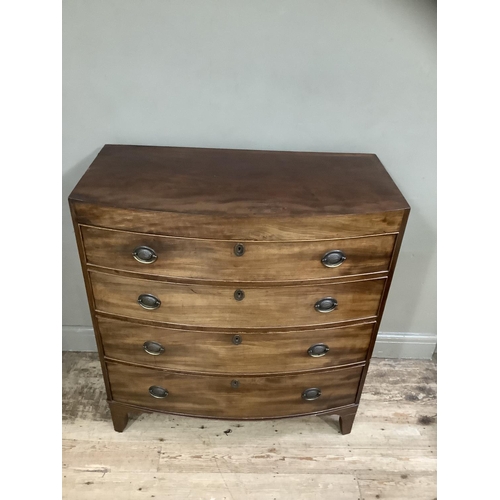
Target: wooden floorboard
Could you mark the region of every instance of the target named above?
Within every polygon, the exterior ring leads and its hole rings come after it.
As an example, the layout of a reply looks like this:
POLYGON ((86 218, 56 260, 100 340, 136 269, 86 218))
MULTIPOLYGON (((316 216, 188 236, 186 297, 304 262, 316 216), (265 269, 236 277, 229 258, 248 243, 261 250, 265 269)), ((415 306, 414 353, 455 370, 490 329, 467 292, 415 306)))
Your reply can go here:
POLYGON ((266 500, 325 499, 354 500, 391 499, 432 500, 436 499, 436 365, 434 361, 396 360, 372 360, 360 406, 351 435, 339 435, 337 418, 327 417, 308 417, 259 422, 233 422, 150 414, 132 417, 124 433, 115 433, 112 427, 97 354, 66 352, 63 357, 63 498, 68 500, 105 499, 123 500, 148 499, 266 500))
POLYGON ((123 498, 128 500, 161 499, 178 500, 221 499, 236 500, 240 499, 251 500, 273 499, 286 500, 294 499, 309 500, 351 500, 359 497, 359 487, 356 479, 353 475, 328 473, 320 475, 302 474, 288 475, 241 473, 199 473, 194 475, 190 473, 112 473, 97 475, 90 473, 70 474, 64 479, 65 485, 64 498, 70 500, 76 498, 84 500, 113 500, 123 498))

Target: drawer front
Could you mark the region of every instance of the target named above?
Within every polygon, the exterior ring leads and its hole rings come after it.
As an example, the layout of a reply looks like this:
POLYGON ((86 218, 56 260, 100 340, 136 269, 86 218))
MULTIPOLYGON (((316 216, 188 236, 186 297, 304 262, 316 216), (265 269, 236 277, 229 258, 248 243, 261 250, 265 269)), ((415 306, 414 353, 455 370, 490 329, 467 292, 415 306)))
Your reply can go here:
POLYGON ((75 218, 80 224, 121 230, 190 238, 198 238, 236 240, 277 241, 315 240, 333 238, 345 238, 399 232, 405 218, 406 208, 380 212, 377 207, 366 207, 367 211, 375 210, 371 213, 334 215, 322 213, 321 215, 316 214, 287 216, 269 214, 265 216, 255 214, 233 215, 227 212, 219 218, 213 214, 193 214, 120 208, 93 204, 73 200, 71 204, 75 214, 75 218))
POLYGON ((130 362, 181 371, 224 373, 242 373, 246 374, 273 373, 318 369, 365 361, 374 323, 369 323, 345 327, 296 332, 262 333, 225 333, 179 330, 147 326, 108 318, 100 317, 98 321, 106 357, 130 362))
MULTIPOLYGON (((197 326, 209 328, 280 328, 331 324, 344 321, 375 317, 377 313, 385 278, 351 282, 310 285, 264 287, 245 287, 238 289, 228 286, 174 284, 126 277, 92 271, 90 274, 93 288, 96 310, 132 318, 182 325, 197 326), (319 301, 331 297, 337 302, 337 307, 329 313, 318 312, 315 306, 319 301), (151 304, 156 309, 146 309, 139 304, 139 297, 146 305, 151 304)), ((327 299, 322 305, 329 306, 327 299)))
POLYGON ((116 363, 107 363, 113 399, 118 402, 128 403, 152 409, 194 416, 207 416, 223 418, 268 418, 311 413, 354 403, 363 367, 355 367, 296 375, 252 377, 210 376, 176 374, 145 368, 129 366, 116 363), (320 395, 315 391, 309 391, 304 395, 316 399, 306 400, 302 395, 309 389, 320 389, 320 395), (152 396, 150 390, 158 397, 152 396))
POLYGON ((83 226, 82 232, 88 264, 115 269, 164 277, 208 280, 245 281, 278 281, 324 279, 368 273, 384 272, 388 270, 395 239, 395 234, 368 237, 304 242, 259 242, 210 240, 168 237, 103 229, 83 226), (331 261, 321 261, 328 253, 331 261))

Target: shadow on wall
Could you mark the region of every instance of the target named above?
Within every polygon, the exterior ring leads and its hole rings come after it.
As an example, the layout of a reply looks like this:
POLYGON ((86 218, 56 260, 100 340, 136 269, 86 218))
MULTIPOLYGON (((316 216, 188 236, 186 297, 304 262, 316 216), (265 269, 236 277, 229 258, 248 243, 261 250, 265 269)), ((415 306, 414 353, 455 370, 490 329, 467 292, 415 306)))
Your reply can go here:
POLYGON ((63 286, 64 292, 62 296, 62 312, 63 316, 62 321, 62 325, 91 325, 91 317, 87 304, 87 300, 77 247, 71 219, 71 215, 68 203, 68 197, 71 192, 101 149, 98 148, 63 173, 62 186, 62 260, 63 286))
POLYGON ((421 248, 422 245, 416 245, 409 241, 416 237, 420 241, 435 241, 436 233, 433 227, 428 224, 422 215, 417 204, 411 205, 411 211, 388 298, 380 331, 385 332, 401 332, 424 333, 435 332, 435 317, 436 297, 425 295, 426 290, 435 290, 435 283, 430 287, 426 282, 433 273, 431 267, 435 261, 436 253, 436 247, 421 248), (429 323, 424 331, 421 326, 414 326, 423 323, 429 323), (422 315, 427 316, 423 322, 422 315), (407 248, 414 248, 410 252, 407 248))
POLYGON ((62 182, 62 186, 63 202, 66 202, 67 213, 69 213, 69 207, 68 209, 67 199, 69 195, 85 172, 96 157, 99 152, 102 148, 96 148, 92 153, 86 156, 70 168, 63 173, 62 182))

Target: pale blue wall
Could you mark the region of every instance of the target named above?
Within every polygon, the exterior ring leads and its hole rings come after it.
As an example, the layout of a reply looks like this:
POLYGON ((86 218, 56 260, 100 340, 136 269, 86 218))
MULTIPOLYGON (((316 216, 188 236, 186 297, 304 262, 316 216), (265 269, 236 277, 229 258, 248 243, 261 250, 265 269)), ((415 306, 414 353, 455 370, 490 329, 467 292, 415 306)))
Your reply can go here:
POLYGON ((346 152, 375 152, 380 158, 411 205, 412 212, 381 330, 395 332, 436 333, 436 2, 424 0, 267 1, 67 0, 63 1, 63 256, 63 325, 91 325, 66 198, 103 144, 110 143, 346 152))

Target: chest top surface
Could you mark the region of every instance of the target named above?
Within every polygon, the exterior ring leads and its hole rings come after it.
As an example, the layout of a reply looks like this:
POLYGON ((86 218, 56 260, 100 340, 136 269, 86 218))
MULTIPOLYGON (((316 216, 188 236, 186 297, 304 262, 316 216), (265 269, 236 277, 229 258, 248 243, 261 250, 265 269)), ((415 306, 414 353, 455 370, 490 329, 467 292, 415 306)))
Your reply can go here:
POLYGON ((112 207, 180 213, 212 215, 259 216, 270 214, 274 216, 355 214, 396 211, 408 208, 408 204, 375 154, 352 154, 216 149, 118 145, 105 145, 70 195, 70 200, 112 207))

